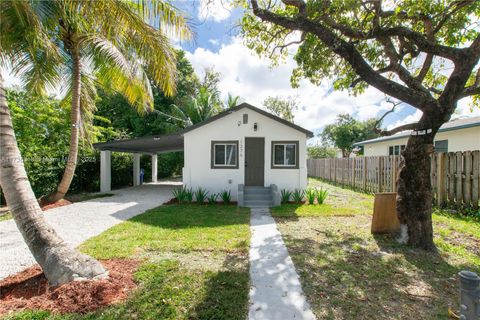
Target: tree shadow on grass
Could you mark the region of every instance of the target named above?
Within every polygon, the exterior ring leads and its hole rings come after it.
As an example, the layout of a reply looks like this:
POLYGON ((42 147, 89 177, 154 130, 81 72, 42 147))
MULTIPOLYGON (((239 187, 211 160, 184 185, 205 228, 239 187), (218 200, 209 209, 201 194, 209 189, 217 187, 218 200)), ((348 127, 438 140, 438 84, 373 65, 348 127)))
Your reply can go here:
POLYGON ((304 290, 319 318, 366 319, 391 318, 400 319, 413 319, 417 318, 432 319, 447 318, 448 306, 457 309, 458 292, 455 276, 461 267, 451 265, 440 256, 414 251, 407 247, 396 244, 387 236, 378 236, 374 239, 379 243, 380 250, 373 250, 368 238, 350 235, 327 232, 321 242, 310 238, 300 238, 285 237, 290 253, 301 276, 304 290))
POLYGON ((196 304, 192 313, 189 319, 206 319, 245 320, 248 311, 249 291, 249 280, 248 263, 244 264, 240 260, 245 259, 234 255, 228 255, 224 261, 222 269, 208 279, 206 286, 206 290, 200 302, 196 304))
POLYGON ((240 258, 227 256, 224 263, 224 267, 219 270, 211 270, 189 269, 176 260, 163 260, 142 265, 135 275, 140 287, 131 294, 127 301, 100 311, 86 315, 85 319, 159 319, 166 320, 189 319, 223 319, 228 320, 245 319, 248 306, 248 287, 249 283, 248 266, 238 267, 238 261, 232 261, 240 258))

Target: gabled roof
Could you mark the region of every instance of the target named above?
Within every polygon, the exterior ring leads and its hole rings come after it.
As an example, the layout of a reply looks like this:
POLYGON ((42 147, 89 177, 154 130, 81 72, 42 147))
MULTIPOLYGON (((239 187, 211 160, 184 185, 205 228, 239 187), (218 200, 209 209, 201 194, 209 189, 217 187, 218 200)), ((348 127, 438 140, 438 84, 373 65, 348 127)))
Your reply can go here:
POLYGON ((240 110, 244 108, 247 108, 251 110, 261 114, 269 118, 306 134, 308 138, 313 137, 313 132, 312 132, 284 119, 270 113, 266 111, 253 106, 247 103, 242 103, 234 107, 228 109, 220 113, 201 122, 188 127, 178 133, 182 134, 194 130, 207 124, 224 117, 240 110))
MULTIPOLYGON (((472 117, 470 118, 466 118, 453 120, 446 123, 441 126, 438 132, 442 132, 456 130, 473 127, 480 126, 480 117, 472 117)), ((363 141, 352 144, 356 146, 386 141, 398 139, 407 137, 411 135, 411 130, 409 130, 390 136, 381 137, 373 139, 363 141)))
POLYGON ((239 105, 224 111, 204 121, 188 127, 180 131, 173 134, 169 134, 152 136, 148 136, 130 139, 120 140, 116 140, 93 144, 94 148, 100 150, 107 150, 120 152, 143 153, 158 153, 179 151, 183 151, 184 145, 183 133, 189 132, 244 108, 248 108, 285 125, 304 133, 309 137, 314 137, 312 132, 292 123, 246 103, 243 103, 239 105))

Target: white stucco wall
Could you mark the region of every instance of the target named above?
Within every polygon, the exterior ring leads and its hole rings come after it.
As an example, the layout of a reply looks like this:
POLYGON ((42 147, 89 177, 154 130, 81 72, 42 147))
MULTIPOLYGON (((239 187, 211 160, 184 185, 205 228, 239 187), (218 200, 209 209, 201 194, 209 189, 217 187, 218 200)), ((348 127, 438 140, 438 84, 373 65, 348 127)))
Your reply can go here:
MULTIPOLYGON (((461 129, 441 132, 437 133, 435 140, 448 140, 448 152, 480 150, 480 126, 461 129)), ((389 146, 400 145, 406 145, 408 137, 367 144, 365 145, 364 154, 366 156, 381 156, 388 155, 389 146)))
POLYGON ((184 158, 183 181, 184 185, 194 188, 202 187, 213 193, 218 193, 226 189, 231 191, 232 199, 236 201, 238 185, 244 183, 245 137, 265 137, 265 158, 264 177, 265 187, 275 183, 280 189, 306 188, 307 184, 306 153, 306 134, 278 122, 247 108, 243 108, 231 114, 186 133, 184 137, 184 158), (219 140, 239 140, 239 169, 211 169, 211 142, 219 140), (299 141, 299 169, 271 169, 271 141, 281 141, 284 140, 299 141), (244 113, 248 114, 248 124, 243 124, 242 121, 244 113), (258 124, 257 132, 253 130, 254 123, 258 124))

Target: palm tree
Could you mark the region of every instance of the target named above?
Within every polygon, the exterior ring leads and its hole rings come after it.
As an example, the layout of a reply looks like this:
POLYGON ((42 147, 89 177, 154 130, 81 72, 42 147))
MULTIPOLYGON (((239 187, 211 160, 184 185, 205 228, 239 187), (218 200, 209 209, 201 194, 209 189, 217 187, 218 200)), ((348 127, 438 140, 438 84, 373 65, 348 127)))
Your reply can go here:
POLYGON ((153 100, 149 80, 150 75, 168 97, 175 92, 176 54, 165 33, 169 32, 180 38, 189 38, 190 32, 185 21, 172 6, 163 1, 150 0, 146 5, 142 0, 128 2, 112 0, 95 1, 85 0, 73 0, 57 1, 54 7, 54 14, 49 17, 50 24, 54 26, 55 34, 63 59, 62 67, 56 69, 63 79, 67 78, 68 92, 65 100, 71 104, 71 133, 69 154, 64 173, 55 193, 48 198, 51 202, 57 201, 65 196, 73 179, 77 161, 80 134, 87 135, 92 122, 92 117, 95 110, 96 85, 119 92, 141 113, 153 108, 153 100), (158 30, 152 24, 159 26, 158 30))
MULTIPOLYGON (((151 20, 160 25, 168 21, 171 32, 189 34, 182 20, 171 7, 161 2, 151 1, 146 8, 142 6, 143 0, 138 3, 109 0, 101 1, 4 1, 0 2, 0 65, 13 70, 23 81, 28 91, 43 94, 46 88, 54 88, 65 79, 65 75, 70 75, 70 86, 66 101, 70 101, 72 106, 72 137, 73 155, 69 157, 68 173, 73 175, 76 158, 76 149, 80 127, 93 114, 94 85, 101 84, 120 92, 140 109, 150 106, 152 100, 146 73, 150 73, 167 95, 174 92, 174 74, 175 60, 170 56, 168 38, 144 21, 151 20)), ((0 184, 14 219, 27 245, 51 284, 56 285, 78 279, 106 277, 107 273, 100 263, 88 256, 82 254, 66 244, 46 222, 31 188, 16 141, 9 108, 5 98, 3 78, 0 74, 0 184)), ((69 181, 61 186, 68 189, 69 181)))
MULTIPOLYGON (((101 278, 107 275, 105 269, 95 260, 78 252, 73 248, 66 244, 47 223, 43 215, 33 192, 26 173, 16 140, 9 108, 5 96, 4 84, 2 75, 0 73, 0 184, 13 218, 35 259, 43 269, 45 275, 51 284, 56 285, 81 278, 101 278)), ((14 71, 19 72, 25 80, 25 84, 28 89, 40 93, 55 79, 49 76, 51 71, 51 66, 60 60, 60 55, 56 47, 51 41, 47 32, 39 17, 51 13, 46 2, 38 2, 36 6, 26 1, 3 1, 0 5, 0 19, 1 23, 0 36, 0 65, 4 67, 12 66, 14 71)))
POLYGON ((235 96, 230 93, 228 93, 228 97, 226 103, 226 107, 227 109, 232 108, 238 105, 240 100, 240 96, 235 96))
POLYGON ((172 111, 170 115, 164 115, 173 120, 177 127, 183 128, 203 121, 220 112, 222 108, 216 102, 214 94, 205 87, 201 86, 196 96, 190 98, 188 102, 180 106, 173 104, 172 107, 172 111))

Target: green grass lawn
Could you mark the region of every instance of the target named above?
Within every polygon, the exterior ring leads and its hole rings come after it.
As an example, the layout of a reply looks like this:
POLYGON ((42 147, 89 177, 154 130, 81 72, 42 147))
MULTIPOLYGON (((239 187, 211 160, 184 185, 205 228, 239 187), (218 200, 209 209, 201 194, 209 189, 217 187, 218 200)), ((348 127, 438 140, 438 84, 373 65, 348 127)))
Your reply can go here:
POLYGON ((371 214, 373 207, 373 197, 327 184, 310 178, 310 186, 319 186, 329 189, 330 194, 324 205, 286 205, 272 210, 290 254, 300 275, 305 293, 318 319, 448 319, 448 308, 458 311, 458 282, 456 275, 462 268, 480 272, 480 225, 478 221, 447 214, 443 211, 437 210, 433 217, 434 222, 435 242, 439 250, 439 254, 431 254, 414 250, 406 246, 397 244, 391 236, 374 236, 370 235, 371 214))
POLYGON ((0 221, 9 220, 13 218, 10 212, 6 212, 5 214, 0 215, 0 221))
POLYGON ((126 302, 86 315, 68 315, 56 316, 43 312, 31 312, 16 314, 12 319, 246 319, 248 307, 249 273, 248 268, 248 251, 250 235, 249 226, 249 209, 240 209, 231 205, 191 205, 170 205, 158 207, 111 228, 81 245, 80 250, 99 259, 124 257, 140 259, 145 261, 134 276, 139 285, 126 302))

